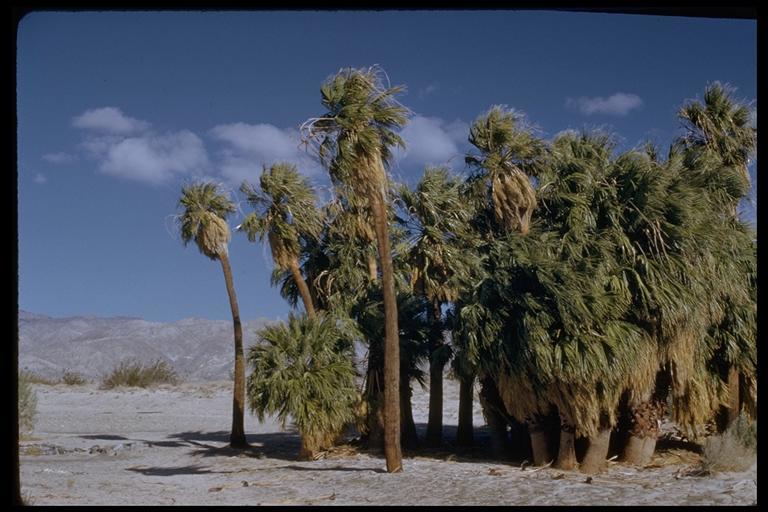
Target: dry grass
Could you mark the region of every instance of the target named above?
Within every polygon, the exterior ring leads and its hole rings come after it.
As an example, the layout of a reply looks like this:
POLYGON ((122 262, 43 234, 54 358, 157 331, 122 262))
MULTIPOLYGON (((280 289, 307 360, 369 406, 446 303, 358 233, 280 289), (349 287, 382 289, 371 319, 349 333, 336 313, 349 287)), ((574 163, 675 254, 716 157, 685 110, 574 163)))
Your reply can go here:
POLYGON ((148 364, 137 361, 124 361, 118 364, 108 375, 103 378, 101 385, 101 389, 110 389, 123 386, 130 387, 140 387, 144 388, 162 384, 170 384, 174 385, 181 382, 175 370, 167 363, 161 360, 156 361, 148 364))
POLYGON ((707 439, 703 448, 703 454, 700 469, 703 473, 711 473, 719 471, 746 471, 756 462, 757 433, 756 423, 741 415, 728 430, 721 435, 712 436, 707 439))
POLYGON ((87 380, 80 373, 71 371, 66 369, 63 373, 61 380, 62 383, 68 385, 83 385, 87 383, 87 380))
POLYGON ((44 377, 33 372, 28 370, 23 370, 19 372, 19 378, 20 382, 23 378, 27 382, 31 384, 46 385, 52 386, 58 383, 57 381, 44 377))

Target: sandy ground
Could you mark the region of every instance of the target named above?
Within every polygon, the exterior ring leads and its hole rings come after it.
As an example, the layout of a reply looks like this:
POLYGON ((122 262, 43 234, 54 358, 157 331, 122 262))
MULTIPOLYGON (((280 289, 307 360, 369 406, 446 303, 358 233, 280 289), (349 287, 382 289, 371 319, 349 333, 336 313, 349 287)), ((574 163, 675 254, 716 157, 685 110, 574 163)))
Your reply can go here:
MULTIPOLYGON (((406 454, 403 473, 387 475, 382 457, 345 448, 312 462, 297 462, 299 439, 295 431, 283 431, 275 421, 260 423, 254 416, 246 415, 246 431, 253 448, 242 454, 226 448, 231 419, 231 383, 196 383, 155 389, 98 390, 96 386, 35 386, 38 398, 38 415, 34 432, 22 442, 21 471, 22 492, 35 505, 505 505, 748 505, 756 502, 756 464, 746 473, 721 473, 704 477, 686 476, 691 460, 682 455, 678 464, 659 465, 662 454, 644 469, 611 463, 608 471, 587 483, 585 475, 548 468, 521 468, 487 456, 487 438, 479 408, 474 412, 479 448, 472 453, 458 454, 442 451, 406 454)), ((427 415, 427 394, 417 386, 414 392, 414 416, 423 436, 427 415)), ((456 411, 458 387, 454 381, 446 381, 446 411, 456 411)), ((445 412, 446 441, 455 437, 456 415, 445 412)), ((669 461, 673 454, 665 453, 664 460, 669 461)))

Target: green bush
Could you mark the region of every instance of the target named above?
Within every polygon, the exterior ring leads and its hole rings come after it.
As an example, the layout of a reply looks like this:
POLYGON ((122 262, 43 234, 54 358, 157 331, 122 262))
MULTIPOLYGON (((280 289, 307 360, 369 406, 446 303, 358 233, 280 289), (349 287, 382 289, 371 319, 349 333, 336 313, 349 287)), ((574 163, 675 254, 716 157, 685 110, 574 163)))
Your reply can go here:
POLYGON ((176 372, 169 364, 162 360, 158 360, 149 364, 131 360, 120 362, 110 373, 102 379, 101 389, 110 389, 121 386, 136 387, 148 387, 160 384, 178 384, 180 380, 176 372))
POLYGON ((28 376, 27 372, 23 372, 19 374, 18 383, 18 416, 20 433, 28 433, 32 431, 34 427, 35 418, 37 411, 37 397, 28 376))
POLYGON ((742 414, 736 420, 723 434, 709 437, 705 442, 703 449, 703 455, 701 463, 701 472, 710 473, 718 471, 744 471, 750 468, 756 459, 757 443, 757 431, 756 422, 751 420, 742 414))
POLYGON ((320 315, 316 321, 291 315, 288 322, 265 327, 257 332, 262 342, 250 348, 248 358, 252 371, 248 379, 247 392, 250 409, 263 421, 265 414, 276 414, 284 427, 290 415, 302 437, 300 458, 312 458, 316 451, 330 447, 347 423, 355 419, 355 412, 360 397, 356 382, 356 374, 353 364, 353 352, 350 331, 340 322, 330 316, 320 315))
POLYGON ((81 385, 86 384, 87 380, 79 373, 70 371, 66 369, 63 373, 61 381, 62 382, 67 385, 81 385))

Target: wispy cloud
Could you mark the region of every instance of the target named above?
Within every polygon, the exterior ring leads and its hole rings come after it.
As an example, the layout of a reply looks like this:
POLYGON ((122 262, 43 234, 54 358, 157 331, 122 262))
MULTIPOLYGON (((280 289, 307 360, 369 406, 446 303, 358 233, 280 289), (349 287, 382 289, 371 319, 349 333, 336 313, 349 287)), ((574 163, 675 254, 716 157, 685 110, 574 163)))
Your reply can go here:
POLYGON ((434 93, 440 88, 438 83, 434 82, 429 84, 423 88, 418 91, 418 99, 422 99, 434 93))
POLYGON ((69 153, 61 152, 54 153, 50 153, 42 155, 42 159, 51 163, 58 164, 62 164, 71 162, 76 159, 75 155, 69 153))
MULTIPOLYGON (((104 107, 89 110, 73 119, 73 126, 88 130, 79 146, 86 154, 97 162, 99 171, 105 174, 140 182, 155 185, 166 183, 176 178, 198 177, 206 174, 210 169, 210 163, 204 143, 197 135, 188 130, 171 131, 163 133, 154 133, 149 122, 127 116, 118 107, 104 107)), ((46 156, 59 159, 58 153, 46 156)))
POLYGON ((37 173, 34 178, 35 183, 39 184, 43 184, 47 183, 47 178, 41 173, 37 173))
POLYGON ((583 115, 602 114, 620 116, 626 115, 632 110, 640 107, 644 101, 637 95, 618 92, 606 98, 602 97, 592 97, 568 98, 566 101, 566 107, 578 109, 583 115))
POLYGON ((206 172, 209 167, 209 160, 202 140, 195 134, 187 130, 162 134, 145 134, 133 137, 112 137, 90 138, 83 143, 83 147, 99 162, 99 170, 106 174, 155 185, 167 182, 176 177, 195 176, 206 172))
POLYGON ((146 130, 151 126, 147 122, 133 118, 124 115, 120 108, 112 107, 104 107, 88 110, 80 115, 73 118, 72 125, 78 128, 86 129, 118 134, 127 134, 146 130))
POLYGON ((422 167, 427 164, 434 165, 446 164, 463 154, 461 144, 466 141, 469 128, 468 124, 460 120, 448 122, 436 117, 427 117, 418 115, 413 117, 400 133, 406 144, 406 150, 396 149, 395 154, 396 159, 401 167, 422 167))
POLYGON ((300 172, 309 176, 316 176, 322 172, 321 166, 300 147, 300 139, 298 131, 294 129, 281 129, 269 124, 250 124, 240 122, 215 126, 209 132, 212 137, 224 144, 217 165, 223 177, 236 185, 243 181, 257 182, 264 166, 269 166, 277 162, 289 162, 295 164, 300 172))

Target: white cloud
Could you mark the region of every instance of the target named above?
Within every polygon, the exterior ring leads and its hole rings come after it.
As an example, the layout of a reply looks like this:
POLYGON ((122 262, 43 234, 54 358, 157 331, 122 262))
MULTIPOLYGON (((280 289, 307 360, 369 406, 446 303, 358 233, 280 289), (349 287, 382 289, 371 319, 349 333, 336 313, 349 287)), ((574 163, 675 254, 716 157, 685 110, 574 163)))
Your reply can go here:
POLYGON ((300 146, 299 132, 294 129, 281 129, 269 124, 257 124, 253 125, 240 122, 215 126, 209 132, 214 138, 224 143, 217 166, 224 177, 234 184, 240 184, 244 179, 256 184, 264 166, 269 166, 277 162, 289 162, 295 164, 300 172, 308 176, 314 176, 323 172, 320 164, 306 153, 300 146))
POLYGON ((67 163, 73 161, 76 157, 71 154, 63 152, 58 152, 54 153, 49 153, 42 156, 43 159, 51 163, 58 164, 62 164, 67 163))
POLYGON ((419 99, 422 99, 436 92, 439 88, 439 83, 432 83, 419 90, 418 95, 419 99))
POLYGON ((88 110, 79 116, 74 117, 72 122, 75 127, 118 134, 127 134, 146 130, 150 127, 150 123, 133 118, 125 116, 119 108, 113 107, 105 107, 88 110))
POLYGON ((469 125, 459 119, 449 123, 439 118, 415 115, 400 133, 406 144, 406 150, 395 149, 395 157, 401 167, 422 167, 427 164, 438 165, 455 162, 457 157, 463 156, 464 152, 460 145, 467 140, 469 125))
POLYGON ((47 182, 47 178, 41 173, 37 173, 34 179, 35 183, 41 184, 45 184, 47 182))
POLYGON ((118 138, 114 137, 92 138, 84 142, 83 146, 95 157, 99 160, 99 168, 103 173, 151 184, 160 184, 178 176, 194 176, 205 172, 209 166, 208 157, 202 140, 193 133, 187 130, 159 135, 149 134, 136 137, 118 138))
POLYGON ((641 98, 637 95, 618 92, 606 98, 600 97, 588 98, 590 97, 582 97, 575 99, 569 97, 566 101, 566 106, 572 108, 577 108, 583 115, 601 114, 623 116, 627 114, 632 110, 640 107, 643 103, 641 98))

